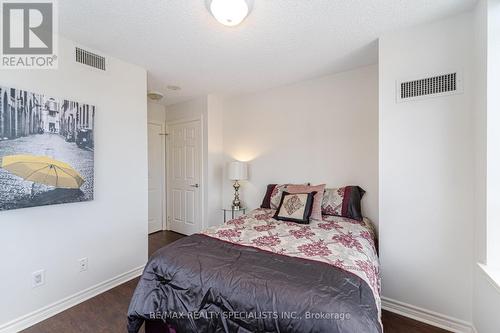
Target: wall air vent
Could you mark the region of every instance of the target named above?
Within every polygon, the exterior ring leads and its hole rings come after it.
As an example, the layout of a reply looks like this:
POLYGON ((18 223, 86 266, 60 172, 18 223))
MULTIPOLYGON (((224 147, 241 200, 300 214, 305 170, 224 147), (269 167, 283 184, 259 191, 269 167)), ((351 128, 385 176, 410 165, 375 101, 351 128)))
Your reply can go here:
POLYGON ((102 56, 96 54, 85 50, 78 47, 76 47, 76 54, 75 52, 77 62, 83 64, 99 69, 105 71, 106 69, 106 58, 102 56))
POLYGON ((409 101, 427 98, 451 95, 463 93, 463 87, 462 76, 460 72, 451 72, 451 73, 439 75, 435 75, 419 79, 400 81, 397 84, 397 101, 400 102, 409 101))

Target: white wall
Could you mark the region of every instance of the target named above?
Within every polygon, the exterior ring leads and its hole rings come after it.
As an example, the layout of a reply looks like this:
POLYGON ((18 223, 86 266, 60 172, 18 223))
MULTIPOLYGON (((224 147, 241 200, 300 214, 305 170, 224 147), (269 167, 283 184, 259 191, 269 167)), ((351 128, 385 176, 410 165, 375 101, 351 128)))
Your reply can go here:
POLYGON ((166 121, 166 111, 165 106, 157 102, 149 101, 148 99, 147 106, 147 113, 148 121, 152 121, 161 123, 165 123, 166 121))
MULTIPOLYGON (((224 130, 223 137, 224 151, 227 160, 235 159, 249 162, 249 180, 241 184, 241 200, 252 209, 259 207, 268 183, 304 182, 323 183, 333 187, 352 184, 362 186, 368 192, 363 200, 363 208, 366 216, 377 222, 378 218, 378 68, 374 65, 262 92, 229 98, 224 102, 224 130)), ((224 203, 230 204, 233 194, 231 182, 224 180, 224 203)))
POLYGON ((500 318, 499 314, 500 304, 500 287, 493 281, 490 278, 481 268, 477 267, 475 274, 475 289, 473 306, 473 310, 474 325, 478 333, 498 333, 500 326, 500 318))
MULTIPOLYGON (((494 164, 499 162, 494 159, 498 154, 499 149, 498 126, 498 108, 499 72, 500 30, 499 26, 500 12, 500 0, 480 0, 475 10, 475 58, 476 80, 475 113, 476 135, 476 196, 477 212, 475 236, 476 250, 476 261, 494 267, 499 265, 498 251, 493 247, 498 246, 499 229, 494 228, 499 225, 497 213, 498 206, 495 202, 498 198, 498 174, 494 164), (488 173, 486 167, 487 157, 486 152, 488 146, 488 173), (491 202, 486 203, 486 191, 491 202), (488 174, 488 184, 485 183, 488 174)), ((473 311, 474 324, 479 333, 497 333, 500 326, 500 318, 497 313, 500 308, 500 289, 494 281, 478 266, 474 264, 475 276, 473 311)))
POLYGON ((379 39, 380 139, 380 212, 380 252, 382 271, 382 292, 384 297, 399 301, 471 323, 473 272, 472 267, 474 250, 473 239, 475 210, 474 193, 475 166, 474 161, 473 105, 474 81, 472 63, 473 36, 472 15, 468 13, 453 18, 389 34, 379 39), (445 72, 452 70, 463 70, 465 94, 409 102, 396 103, 396 82, 401 79, 418 78, 422 75, 445 72))
POLYGON ((474 86, 475 90, 474 102, 475 114, 474 118, 475 132, 475 151, 476 173, 475 182, 476 204, 475 245, 476 261, 486 263, 486 246, 487 242, 486 225, 487 207, 486 203, 487 141, 487 69, 487 4, 488 0, 480 0, 474 11, 474 58, 475 82, 474 86))
POLYGON ((224 102, 221 97, 213 95, 209 95, 207 109, 207 200, 206 208, 207 226, 217 225, 223 223, 222 215, 223 179, 224 162, 223 147, 223 112, 224 102))
POLYGON ((167 122, 178 121, 178 120, 198 118, 202 117, 206 117, 207 103, 207 96, 199 98, 184 102, 166 106, 166 118, 167 122))
POLYGON ((487 232, 487 259, 488 265, 493 265, 500 269, 500 167, 500 93, 500 0, 488 0, 488 7, 487 30, 487 116, 488 120, 487 125, 487 232))
POLYGON ((5 323, 107 280, 145 265, 147 258, 147 158, 146 70, 110 57, 107 58, 107 72, 102 72, 74 63, 74 43, 61 39, 59 45, 59 70, 2 70, 0 77, 0 85, 19 88, 96 105, 95 146, 95 184, 94 201, 0 212, 0 226, 1 279, 0 290, 0 330, 5 323), (31 286, 32 272, 41 269, 46 269, 46 284, 33 290, 31 286), (89 270, 80 274, 78 261, 81 257, 89 257, 89 270))

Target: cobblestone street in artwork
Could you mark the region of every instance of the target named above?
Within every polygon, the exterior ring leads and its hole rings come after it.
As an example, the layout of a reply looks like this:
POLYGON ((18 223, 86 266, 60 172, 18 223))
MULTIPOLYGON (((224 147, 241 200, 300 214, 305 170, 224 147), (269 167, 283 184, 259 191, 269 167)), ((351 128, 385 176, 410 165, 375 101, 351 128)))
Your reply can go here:
POLYGON ((28 155, 45 156, 70 164, 77 171, 78 171, 85 181, 80 189, 56 189, 52 187, 39 184, 32 185, 33 183, 14 175, 3 169, 0 169, 0 210, 19 208, 50 204, 80 201, 93 200, 93 183, 94 179, 93 158, 94 154, 92 149, 86 148, 79 148, 75 142, 67 142, 61 135, 54 133, 46 133, 44 134, 36 134, 9 140, 0 141, 0 157, 11 155, 28 154, 28 155))

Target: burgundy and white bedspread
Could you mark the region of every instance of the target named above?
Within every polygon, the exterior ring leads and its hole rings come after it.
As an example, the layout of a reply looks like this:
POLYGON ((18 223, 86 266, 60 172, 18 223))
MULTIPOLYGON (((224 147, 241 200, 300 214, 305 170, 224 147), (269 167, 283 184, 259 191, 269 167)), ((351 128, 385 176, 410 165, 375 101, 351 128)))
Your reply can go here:
POLYGON ((336 216, 324 216, 322 221, 312 221, 308 225, 279 221, 272 218, 276 210, 268 209, 256 209, 248 214, 227 222, 226 224, 209 228, 203 231, 202 234, 236 244, 253 247, 283 255, 318 261, 326 263, 352 273, 363 279, 372 289, 379 313, 379 319, 381 311, 379 264, 375 243, 375 233, 373 225, 366 220, 362 221, 336 216))

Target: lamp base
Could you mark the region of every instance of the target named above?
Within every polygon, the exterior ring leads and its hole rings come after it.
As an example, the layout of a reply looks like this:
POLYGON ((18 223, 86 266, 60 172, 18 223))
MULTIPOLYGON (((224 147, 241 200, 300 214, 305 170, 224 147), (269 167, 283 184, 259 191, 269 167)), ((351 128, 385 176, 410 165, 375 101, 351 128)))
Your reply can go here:
POLYGON ((239 210, 241 206, 241 203, 239 197, 239 191, 240 185, 238 182, 238 180, 235 180, 233 187, 235 191, 234 196, 234 198, 232 202, 232 209, 235 210, 239 210))

